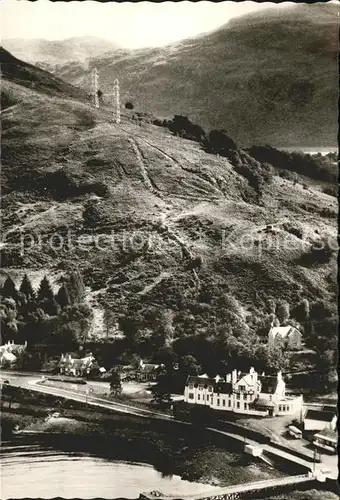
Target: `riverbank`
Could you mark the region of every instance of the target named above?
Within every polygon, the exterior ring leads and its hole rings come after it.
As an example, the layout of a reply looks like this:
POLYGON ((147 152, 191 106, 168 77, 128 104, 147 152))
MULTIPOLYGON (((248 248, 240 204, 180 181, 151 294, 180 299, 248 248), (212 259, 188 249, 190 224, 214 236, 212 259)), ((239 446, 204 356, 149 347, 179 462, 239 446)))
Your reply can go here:
MULTIPOLYGON (((89 407, 82 403, 61 399, 51 395, 39 394, 27 390, 5 395, 1 403, 2 407, 3 439, 15 437, 12 433, 16 425, 28 433, 18 434, 23 443, 30 447, 33 438, 34 446, 42 446, 67 455, 89 457, 115 466, 120 463, 149 465, 159 477, 190 481, 192 485, 199 483, 204 491, 207 485, 220 487, 276 477, 285 475, 241 453, 239 447, 233 448, 233 443, 224 442, 223 446, 201 427, 176 425, 172 422, 157 421, 132 415, 116 414, 109 410, 89 407), (56 411, 59 415, 53 416, 56 411)), ((156 480, 154 477, 149 487, 139 489, 145 491, 152 490, 156 480)), ((275 500, 284 500, 284 497, 275 497, 275 500)), ((307 500, 314 500, 314 496, 309 496, 307 500)))
POLYGON ((150 464, 163 475, 177 475, 184 479, 212 485, 223 486, 276 477, 281 477, 285 474, 241 453, 239 447, 231 441, 227 448, 203 428, 187 425, 180 425, 170 421, 158 421, 152 418, 142 418, 136 415, 119 414, 103 408, 98 408, 50 395, 14 388, 4 390, 1 403, 2 409, 3 439, 9 439, 16 426, 21 430, 35 432, 35 440, 62 451, 87 453, 110 460, 120 460, 139 463, 150 464), (59 414, 58 418, 53 417, 54 412, 59 414))
POLYGON ((75 411, 72 418, 68 416, 57 417, 35 417, 24 415, 22 408, 19 413, 3 412, 2 417, 4 428, 3 439, 9 439, 8 430, 18 425, 22 431, 34 433, 34 439, 50 447, 66 452, 88 453, 105 459, 150 464, 158 471, 165 476, 177 475, 186 480, 217 486, 224 486, 257 480, 283 476, 283 473, 256 461, 252 458, 238 453, 232 446, 227 450, 212 442, 204 432, 197 433, 195 428, 176 428, 176 432, 169 427, 163 432, 150 421, 136 417, 117 416, 113 415, 108 419, 107 415, 97 415, 95 420, 83 421, 84 415, 80 415, 80 419, 75 418, 75 411))

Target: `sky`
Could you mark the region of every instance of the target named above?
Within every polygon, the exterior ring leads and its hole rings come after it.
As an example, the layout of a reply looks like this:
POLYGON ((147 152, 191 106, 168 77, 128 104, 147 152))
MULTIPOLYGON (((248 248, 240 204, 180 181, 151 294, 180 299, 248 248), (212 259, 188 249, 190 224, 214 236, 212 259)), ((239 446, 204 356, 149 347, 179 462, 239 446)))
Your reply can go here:
POLYGON ((269 8, 283 8, 292 5, 291 1, 279 6, 272 3, 259 3, 248 1, 238 3, 229 1, 217 3, 202 1, 195 3, 184 1, 177 3, 170 2, 156 3, 146 2, 132 3, 128 2, 118 3, 101 3, 89 0, 82 2, 51 2, 47 0, 39 0, 32 2, 25 0, 1 0, 0 9, 0 19, 1 35, 3 39, 14 38, 58 40, 78 36, 95 36, 113 41, 125 48, 139 48, 151 46, 162 46, 175 41, 213 30, 226 23, 232 18, 252 12, 269 8))

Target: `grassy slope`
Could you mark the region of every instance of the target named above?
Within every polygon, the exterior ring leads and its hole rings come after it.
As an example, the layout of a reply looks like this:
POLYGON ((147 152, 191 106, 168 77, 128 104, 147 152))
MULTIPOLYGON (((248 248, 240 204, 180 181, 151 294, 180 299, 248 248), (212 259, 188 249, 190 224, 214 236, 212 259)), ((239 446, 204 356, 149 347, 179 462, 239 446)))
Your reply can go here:
POLYGON ((283 10, 259 13, 233 20, 229 24, 214 32, 162 48, 133 51, 121 50, 90 60, 87 69, 81 64, 66 64, 57 73, 66 80, 86 87, 90 85, 89 71, 95 66, 100 70, 101 86, 104 93, 111 92, 113 78, 119 76, 122 98, 132 100, 139 109, 152 110, 158 115, 164 117, 177 113, 186 115, 208 129, 224 127, 235 140, 244 147, 254 144, 268 143, 274 146, 332 146, 336 145, 338 84, 337 57, 339 48, 337 6, 317 4, 291 7, 283 10))
MULTIPOLYGON (((39 271, 55 276, 70 263, 80 266, 89 289, 89 301, 98 308, 110 304, 110 309, 117 317, 126 310, 151 307, 176 311, 187 308, 188 303, 200 305, 199 291, 204 287, 214 292, 228 288, 237 298, 243 311, 269 295, 294 302, 298 296, 317 297, 334 302, 335 261, 308 269, 295 262, 303 252, 301 240, 286 231, 282 224, 290 219, 312 241, 318 238, 316 230, 328 237, 336 234, 336 199, 323 193, 313 186, 308 189, 275 176, 260 204, 244 202, 246 180, 237 174, 228 160, 204 153, 197 143, 174 137, 164 129, 151 125, 138 126, 125 115, 120 126, 112 124, 108 109, 95 110, 86 104, 65 95, 61 98, 39 92, 39 78, 35 91, 4 78, 3 87, 16 103, 3 110, 3 231, 8 232, 2 263, 4 271, 19 276, 18 268, 39 271), (91 245, 79 245, 77 238, 86 234, 104 237, 113 231, 115 240, 110 245, 102 239, 102 251, 91 245), (23 252, 17 246, 20 229, 26 234, 40 234, 43 243, 23 252), (63 250, 52 250, 47 239, 56 232, 65 236, 63 250), (262 242, 259 247, 247 248, 247 240, 240 248, 240 237, 250 234, 262 242), (84 207, 90 205, 95 217, 94 225, 84 215, 84 207), (197 256, 203 259, 202 269, 191 270, 191 264, 197 256), (278 231, 274 234, 263 232, 265 225, 276 223, 278 231), (67 249, 67 229, 72 233, 73 248, 67 249), (281 249, 285 238, 290 242, 287 250, 281 249), (329 215, 321 217, 320 211, 329 208, 329 215), (223 233, 229 239, 223 246, 223 233)), ((211 320, 208 316, 204 319, 208 328, 211 320)))

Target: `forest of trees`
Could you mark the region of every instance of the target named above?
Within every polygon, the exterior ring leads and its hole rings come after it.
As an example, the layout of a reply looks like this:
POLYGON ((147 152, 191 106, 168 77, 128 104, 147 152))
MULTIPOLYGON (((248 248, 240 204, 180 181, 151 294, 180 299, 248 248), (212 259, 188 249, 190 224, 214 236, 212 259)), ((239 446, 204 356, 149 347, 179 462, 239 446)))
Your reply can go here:
POLYGON ((307 376, 296 388, 314 389, 318 387, 319 393, 334 389, 336 382, 337 350, 337 318, 335 309, 320 301, 311 301, 305 298, 291 304, 286 301, 275 301, 268 297, 251 315, 245 318, 238 302, 230 293, 220 290, 220 294, 207 288, 201 291, 201 304, 186 303, 182 301, 181 310, 171 311, 162 307, 134 307, 119 318, 120 328, 125 335, 125 349, 131 356, 136 355, 165 365, 166 369, 159 379, 159 387, 155 389, 155 400, 160 399, 160 392, 166 394, 173 392, 181 392, 188 374, 206 373, 211 376, 218 374, 223 375, 234 369, 248 371, 252 365, 260 372, 264 371, 268 374, 274 374, 281 369, 285 373, 303 370, 310 370, 316 373, 314 378, 307 376), (279 346, 271 352, 267 347, 268 333, 272 324, 276 326, 293 325, 301 331, 306 348, 312 351, 312 360, 302 354, 296 358, 279 346))
POLYGON ((80 273, 72 270, 64 279, 55 294, 47 276, 43 277, 37 290, 34 289, 28 275, 25 274, 18 288, 9 275, 1 288, 1 307, 0 305, 2 344, 12 339, 17 343, 23 343, 27 340, 28 350, 35 345, 47 345, 54 346, 57 352, 61 352, 66 348, 75 347, 82 343, 87 337, 89 329, 92 323, 92 309, 84 303, 85 291, 83 282, 80 273))
MULTIPOLYGON (((92 310, 84 301, 85 290, 81 276, 78 271, 72 271, 63 278, 55 292, 46 276, 41 281, 37 289, 32 286, 29 276, 25 275, 18 287, 8 276, 1 289, 1 320, 2 344, 11 339, 18 343, 28 343, 25 362, 19 367, 29 369, 38 369, 51 358, 56 358, 63 352, 78 351, 84 346, 93 352, 99 364, 109 370, 116 365, 133 363, 140 358, 166 365, 153 394, 155 401, 167 398, 167 394, 182 391, 188 374, 206 373, 211 376, 228 374, 232 369, 249 370, 250 366, 261 372, 274 373, 281 369, 284 373, 307 369, 317 373, 316 378, 306 377, 303 383, 324 392, 333 389, 336 383, 338 321, 335 308, 321 300, 313 301, 303 298, 291 304, 286 301, 276 301, 269 297, 258 298, 252 314, 245 316, 240 304, 225 284, 209 283, 208 279, 203 283, 195 302, 177 287, 177 292, 172 293, 171 283, 167 283, 165 293, 170 294, 173 301, 171 308, 160 304, 143 304, 132 301, 128 310, 122 310, 120 317, 105 314, 107 326, 118 325, 125 338, 112 341, 96 340, 89 344, 88 335, 93 319, 92 310), (267 337, 271 325, 277 326, 292 325, 301 330, 306 348, 314 353, 312 366, 303 356, 293 363, 290 355, 278 346, 274 351, 268 351, 267 337)), ((112 392, 119 392, 116 379, 112 378, 112 392)))

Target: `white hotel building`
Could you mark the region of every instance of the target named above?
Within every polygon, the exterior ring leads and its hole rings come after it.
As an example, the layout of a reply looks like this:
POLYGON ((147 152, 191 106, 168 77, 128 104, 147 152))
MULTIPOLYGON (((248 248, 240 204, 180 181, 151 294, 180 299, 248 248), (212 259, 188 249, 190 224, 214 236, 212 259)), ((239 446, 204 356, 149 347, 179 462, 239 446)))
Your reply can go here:
POLYGON ((227 374, 224 380, 219 375, 214 378, 210 378, 206 375, 196 376, 189 376, 187 380, 184 392, 184 401, 188 404, 207 406, 215 410, 226 411, 243 414, 263 416, 292 415, 301 412, 303 400, 302 396, 288 397, 285 394, 285 384, 280 371, 276 377, 260 375, 251 367, 249 373, 243 374, 234 370, 231 374, 227 374))

